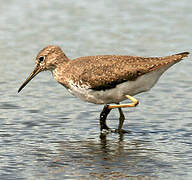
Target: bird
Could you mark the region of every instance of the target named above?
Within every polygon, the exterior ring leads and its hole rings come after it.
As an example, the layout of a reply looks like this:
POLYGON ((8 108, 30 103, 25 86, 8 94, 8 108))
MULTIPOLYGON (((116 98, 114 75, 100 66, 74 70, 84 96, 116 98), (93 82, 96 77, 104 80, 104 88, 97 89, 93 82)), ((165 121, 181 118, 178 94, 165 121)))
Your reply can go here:
POLYGON ((62 85, 73 95, 84 101, 96 104, 105 104, 100 114, 100 132, 112 130, 107 126, 106 121, 107 117, 111 110, 117 108, 120 114, 118 128, 112 132, 125 133, 128 132, 122 128, 125 118, 122 108, 135 107, 139 104, 139 100, 134 97, 137 94, 148 91, 156 84, 162 74, 169 68, 183 59, 183 58, 188 56, 189 52, 184 52, 163 57, 146 57, 122 55, 100 55, 80 57, 72 60, 68 58, 59 46, 53 45, 49 45, 42 49, 37 55, 35 61, 35 68, 29 76, 19 88, 18 93, 38 74, 43 71, 51 71, 55 80, 62 85), (131 100, 129 103, 121 104, 119 103, 127 99, 131 100))

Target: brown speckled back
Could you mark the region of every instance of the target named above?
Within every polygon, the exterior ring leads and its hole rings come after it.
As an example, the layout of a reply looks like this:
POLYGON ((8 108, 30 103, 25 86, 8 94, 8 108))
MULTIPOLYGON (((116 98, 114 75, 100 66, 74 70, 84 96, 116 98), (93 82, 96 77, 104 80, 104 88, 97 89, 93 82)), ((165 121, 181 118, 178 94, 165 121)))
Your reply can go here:
POLYGON ((122 82, 130 80, 134 80, 138 77, 144 74, 167 65, 171 63, 173 64, 179 62, 182 58, 187 56, 189 53, 185 51, 184 53, 176 54, 171 56, 163 57, 153 57, 149 58, 133 56, 109 55, 92 56, 82 57, 75 59, 71 61, 62 68, 63 73, 62 73, 65 78, 65 80, 70 79, 76 82, 80 85, 84 84, 88 86, 93 89, 97 90, 110 88, 122 82))

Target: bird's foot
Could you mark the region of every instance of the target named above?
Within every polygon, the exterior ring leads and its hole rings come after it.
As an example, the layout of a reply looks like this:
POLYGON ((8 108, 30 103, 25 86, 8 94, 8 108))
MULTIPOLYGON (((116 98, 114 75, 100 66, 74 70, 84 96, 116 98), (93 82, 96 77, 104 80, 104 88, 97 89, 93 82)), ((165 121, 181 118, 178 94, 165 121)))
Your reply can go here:
POLYGON ((122 134, 128 133, 130 133, 132 132, 127 130, 121 129, 116 129, 106 128, 108 129, 103 129, 101 130, 101 134, 117 133, 122 134))
POLYGON ((116 133, 123 134, 127 133, 131 133, 132 132, 127 130, 121 129, 115 129, 114 132, 116 133))
POLYGON ((101 130, 101 134, 107 134, 115 132, 116 131, 110 128, 106 128, 101 130))

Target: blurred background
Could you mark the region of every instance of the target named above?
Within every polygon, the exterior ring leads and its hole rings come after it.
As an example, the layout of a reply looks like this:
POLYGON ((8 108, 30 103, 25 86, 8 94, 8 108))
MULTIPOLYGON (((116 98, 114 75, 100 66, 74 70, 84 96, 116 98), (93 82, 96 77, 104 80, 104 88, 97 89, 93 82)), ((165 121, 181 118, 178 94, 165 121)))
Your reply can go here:
MULTIPOLYGON (((191 52, 192 38, 192 5, 190 0, 178 1, 148 0, 138 1, 140 0, 131 1, 119 0, 115 1, 105 0, 90 1, 86 0, 55 1, 37 0, 30 1, 18 0, 11 0, 5 1, 1 0, 0 13, 0 55, 1 59, 0 74, 0 167, 0 179, 140 179, 190 179, 192 175, 192 145, 191 140, 192 120, 191 56, 173 67, 165 73, 153 89, 149 92, 138 95, 140 103, 136 108, 124 110, 126 118, 123 128, 131 131, 123 136, 112 134, 100 138, 99 121, 99 115, 102 109, 102 105, 96 105, 83 102, 69 94, 65 89, 54 80, 50 72, 40 73, 19 95, 16 91, 33 69, 35 57, 40 50, 48 45, 59 45, 70 59, 82 56, 104 54, 115 54, 145 56, 164 56, 185 51, 191 52)), ((108 125, 113 128, 117 127, 119 115, 117 110, 113 110, 108 118, 108 125)))

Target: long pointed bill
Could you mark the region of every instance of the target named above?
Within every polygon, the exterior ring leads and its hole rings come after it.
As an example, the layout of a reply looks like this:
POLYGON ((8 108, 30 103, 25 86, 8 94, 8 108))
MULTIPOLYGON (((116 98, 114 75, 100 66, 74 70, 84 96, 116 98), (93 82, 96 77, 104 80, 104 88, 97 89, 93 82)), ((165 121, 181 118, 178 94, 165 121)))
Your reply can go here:
POLYGON ((33 79, 41 70, 39 67, 40 66, 36 66, 34 70, 25 81, 21 86, 18 91, 18 93, 27 85, 29 81, 33 79))

